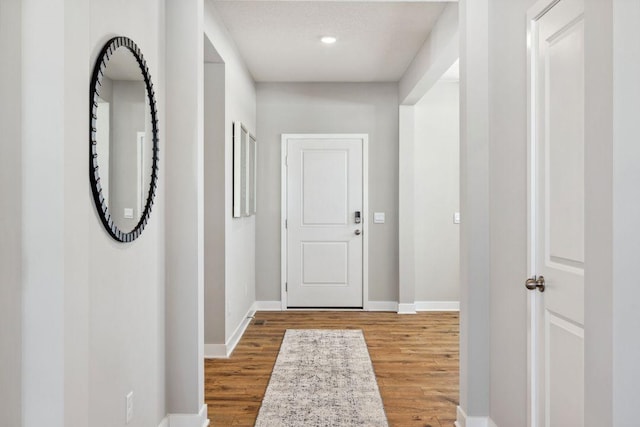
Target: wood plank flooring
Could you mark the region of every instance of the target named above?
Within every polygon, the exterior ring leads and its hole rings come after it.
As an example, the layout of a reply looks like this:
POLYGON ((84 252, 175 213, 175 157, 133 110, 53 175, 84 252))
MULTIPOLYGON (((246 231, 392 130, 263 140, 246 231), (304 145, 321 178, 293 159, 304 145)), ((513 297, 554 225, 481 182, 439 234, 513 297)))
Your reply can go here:
POLYGON ((395 313, 369 312, 258 312, 230 359, 205 360, 205 397, 212 426, 253 426, 286 329, 363 329, 390 426, 425 427, 452 427, 455 420, 458 401, 459 339, 458 312, 419 313, 414 315, 399 315, 395 313))

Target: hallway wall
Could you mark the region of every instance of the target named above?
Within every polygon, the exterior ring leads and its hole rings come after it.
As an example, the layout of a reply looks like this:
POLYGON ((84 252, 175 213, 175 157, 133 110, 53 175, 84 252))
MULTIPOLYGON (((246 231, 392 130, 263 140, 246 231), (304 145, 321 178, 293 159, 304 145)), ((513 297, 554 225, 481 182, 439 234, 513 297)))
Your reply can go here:
POLYGON ((21 50, 21 0, 3 0, 0 4, 0 50, 3 58, 0 62, 0 128, 2 133, 0 145, 0 367, 0 426, 21 426, 21 388, 22 302, 21 242, 22 212, 21 157, 21 50))
POLYGON ((225 309, 226 303, 225 276, 225 237, 226 233, 225 218, 228 213, 226 207, 225 138, 226 134, 225 127, 226 120, 225 109, 225 65, 221 63, 204 63, 204 164, 204 181, 206 189, 204 196, 204 259, 204 339, 206 356, 206 344, 225 344, 225 309))
MULTIPOLYGON (((204 2, 204 32, 224 63, 224 96, 225 100, 224 143, 224 188, 225 264, 224 268, 225 294, 225 313, 218 313, 217 319, 224 320, 216 325, 208 324, 205 328, 219 328, 219 324, 224 324, 224 335, 227 343, 239 326, 246 320, 246 315, 255 301, 256 253, 256 226, 257 216, 232 218, 233 172, 233 151, 232 126, 234 121, 240 121, 259 139, 256 128, 256 90, 253 80, 236 48, 235 44, 211 2, 204 2)), ((209 283, 205 283, 206 290, 211 290, 209 283)), ((204 191, 214 191, 206 186, 204 191)), ((205 313, 212 308, 205 306, 205 313)), ((205 168, 216 166, 205 164, 205 168)), ((212 220, 205 217, 205 221, 212 220)))
POLYGON ((256 297, 258 301, 280 301, 280 173, 281 133, 369 133, 369 301, 397 301, 398 292, 398 89, 395 83, 358 84, 342 83, 259 83, 257 87, 258 131, 258 209, 256 235, 256 297), (373 212, 386 212, 386 224, 373 224, 373 212))
MULTIPOLYGON (((98 52, 107 38, 116 34, 126 35, 136 42, 145 56, 156 91, 159 115, 160 158, 158 190, 149 223, 139 239, 130 244, 115 243, 105 232, 96 215, 92 200, 77 200, 91 209, 87 226, 88 237, 89 313, 89 416, 92 427, 123 425, 124 397, 131 389, 134 393, 135 416, 129 426, 144 426, 157 425, 165 415, 165 411, 164 288, 164 225, 164 154, 168 142, 165 138, 164 101, 164 1, 147 0, 123 4, 106 0, 90 0, 85 20, 89 21, 87 50, 76 51, 74 60, 87 65, 90 72, 98 52), (144 20, 149 25, 138 25, 144 20)), ((70 84, 84 92, 88 86, 88 75, 82 75, 78 81, 70 84)), ((86 129, 85 122, 71 117, 68 125, 86 129)), ((80 153, 70 153, 83 167, 87 157, 80 153)), ((77 118, 85 114, 85 104, 78 104, 77 118)))
MULTIPOLYGON (((108 0, 64 0, 46 1, 26 0, 22 2, 22 86, 18 77, 11 80, 22 101, 21 159, 8 169, 15 181, 22 181, 22 213, 21 250, 17 264, 25 273, 21 280, 22 304, 22 427, 46 425, 54 427, 124 426, 125 394, 134 391, 135 415, 129 427, 157 426, 165 415, 164 212, 164 151, 166 146, 164 107, 164 1, 115 2, 108 0), (139 239, 129 244, 116 243, 103 228, 93 203, 88 176, 89 122, 88 101, 91 71, 98 54, 105 42, 115 35, 125 35, 133 39, 142 50, 150 70, 158 103, 160 142, 159 186, 149 223, 139 239)), ((21 40, 14 35, 12 43, 21 40)))
MULTIPOLYGON (((591 335, 589 339, 604 340, 613 335, 612 378, 614 400, 611 405, 614 425, 622 425, 637 416, 637 403, 640 399, 638 384, 640 373, 638 362, 640 358, 640 341, 629 337, 637 337, 637 327, 640 317, 638 303, 640 296, 637 275, 637 262, 640 251, 640 228, 637 223, 640 216, 640 199, 638 195, 638 183, 640 179, 640 145, 638 141, 638 122, 640 107, 640 47, 637 42, 640 38, 640 2, 614 0, 612 11, 613 25, 612 37, 614 41, 612 67, 614 78, 613 91, 615 115, 613 119, 613 181, 614 231, 613 235, 614 267, 613 271, 614 283, 612 292, 613 333, 609 335, 606 329, 591 335)), ((606 409, 601 393, 598 387, 604 381, 593 369, 587 380, 589 385, 594 384, 594 392, 589 395, 588 405, 599 405, 606 409)), ((594 289, 590 295, 589 307, 593 307, 597 317, 600 294, 594 289)), ((590 360, 608 360, 595 345, 588 356, 590 360)), ((594 316, 589 322, 594 325, 603 324, 594 316)), ((598 162, 598 153, 594 152, 593 162, 598 162)), ((596 280, 590 283, 592 288, 598 288, 596 280)), ((593 109, 597 111, 598 104, 594 102, 593 109)), ((592 255, 598 257, 597 251, 592 255)))
POLYGON ((498 426, 526 426, 527 402, 527 294, 521 284, 527 275, 527 174, 526 35, 526 11, 536 0, 491 0, 489 4, 489 81, 491 105, 490 116, 490 174, 491 282, 491 417, 498 426))
POLYGON ((459 86, 457 82, 440 81, 434 85, 415 106, 414 163, 414 229, 413 233, 415 257, 415 301, 458 301, 460 284, 460 225, 453 222, 454 212, 460 212, 459 197, 459 86))

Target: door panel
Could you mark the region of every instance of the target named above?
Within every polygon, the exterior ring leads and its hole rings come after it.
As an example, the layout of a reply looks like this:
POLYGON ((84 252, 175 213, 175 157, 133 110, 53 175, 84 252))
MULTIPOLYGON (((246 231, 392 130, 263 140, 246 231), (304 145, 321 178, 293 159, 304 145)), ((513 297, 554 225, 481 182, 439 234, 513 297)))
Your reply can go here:
POLYGON ((548 310, 545 320, 546 347, 549 349, 547 353, 547 383, 546 404, 549 414, 546 425, 561 426, 584 426, 584 419, 583 394, 579 391, 584 389, 584 381, 583 377, 584 365, 582 346, 584 337, 582 328, 557 316, 548 310))
POLYGON ((348 150, 301 150, 302 158, 302 196, 303 217, 302 222, 304 226, 319 225, 347 225, 348 209, 347 189, 348 183, 348 150))
POLYGON ((535 378, 538 407, 533 409, 535 426, 584 426, 584 169, 584 25, 582 0, 561 0, 536 5, 542 12, 532 20, 532 82, 530 96, 533 100, 532 131, 532 143, 533 163, 531 180, 533 193, 531 218, 533 218, 531 241, 533 257, 532 268, 535 275, 544 276, 546 289, 536 297, 535 337, 532 358, 535 362, 532 372, 535 378))
MULTIPOLYGON (((547 84, 547 116, 549 120, 547 131, 546 146, 548 153, 546 161, 548 182, 546 194, 549 199, 549 208, 546 213, 548 226, 549 250, 548 255, 551 262, 582 268, 584 260, 584 110, 583 102, 584 82, 583 74, 584 50, 582 45, 584 36, 584 24, 581 18, 556 32, 554 27, 547 29, 551 34, 546 43, 547 61, 545 80, 547 84)), ((545 30, 550 26, 541 24, 541 29, 545 30)))
POLYGON ((356 224, 354 212, 363 210, 363 140, 358 138, 309 137, 289 138, 286 143, 286 155, 287 265, 286 274, 288 307, 363 307, 363 224, 356 224))
POLYGON ((302 258, 302 281, 303 285, 348 285, 348 242, 301 242, 302 258))

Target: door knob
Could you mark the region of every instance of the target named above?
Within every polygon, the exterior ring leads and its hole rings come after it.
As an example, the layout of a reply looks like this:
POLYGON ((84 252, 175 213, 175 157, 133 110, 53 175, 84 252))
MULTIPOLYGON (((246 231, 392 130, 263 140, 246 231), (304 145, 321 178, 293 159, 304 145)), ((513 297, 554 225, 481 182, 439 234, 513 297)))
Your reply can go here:
POLYGON ((525 283, 525 287, 529 290, 533 290, 537 289, 541 292, 545 292, 545 280, 544 276, 534 276, 531 278, 527 279, 525 283))
POLYGON ((355 231, 355 235, 359 235, 361 234, 361 230, 357 229, 355 231))

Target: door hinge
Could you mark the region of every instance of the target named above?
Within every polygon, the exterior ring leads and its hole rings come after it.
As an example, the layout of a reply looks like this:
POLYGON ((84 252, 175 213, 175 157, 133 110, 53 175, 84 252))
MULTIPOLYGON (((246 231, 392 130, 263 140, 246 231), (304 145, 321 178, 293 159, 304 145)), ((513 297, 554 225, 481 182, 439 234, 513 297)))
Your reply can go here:
POLYGON ((285 166, 288 166, 288 155, 285 155, 285 166))
POLYGON ((288 229, 288 221, 289 220, 285 219, 285 229, 288 229))
POLYGON ((288 292, 288 282, 285 282, 285 292, 288 292))

